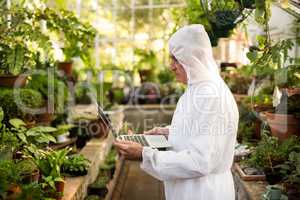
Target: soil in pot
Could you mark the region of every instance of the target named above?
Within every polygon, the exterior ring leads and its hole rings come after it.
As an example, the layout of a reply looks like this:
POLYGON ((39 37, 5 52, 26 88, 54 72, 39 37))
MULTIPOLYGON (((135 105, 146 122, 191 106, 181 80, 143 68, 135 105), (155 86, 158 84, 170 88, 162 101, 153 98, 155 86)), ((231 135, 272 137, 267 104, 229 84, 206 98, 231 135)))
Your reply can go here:
POLYGON ((17 86, 16 87, 20 88, 25 87, 27 80, 27 75, 23 74, 19 75, 15 75, 17 76, 11 75, 0 75, 0 86, 13 88, 13 87, 17 86))
POLYGON ((300 131, 300 120, 295 117, 294 115, 278 114, 267 112, 265 112, 265 114, 273 136, 278 137, 280 141, 281 141, 289 137, 291 136, 289 135, 299 135, 300 131))

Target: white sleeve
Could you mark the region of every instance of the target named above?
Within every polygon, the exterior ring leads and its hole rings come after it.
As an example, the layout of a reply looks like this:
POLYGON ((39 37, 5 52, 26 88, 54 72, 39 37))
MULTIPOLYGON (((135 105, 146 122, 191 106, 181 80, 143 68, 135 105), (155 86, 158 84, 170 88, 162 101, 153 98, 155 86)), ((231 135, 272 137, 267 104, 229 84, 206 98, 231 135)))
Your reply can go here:
POLYGON ((163 181, 175 179, 186 179, 199 177, 204 176, 210 173, 213 168, 210 164, 211 150, 210 142, 211 136, 205 135, 199 137, 191 142, 188 149, 179 152, 171 151, 160 151, 147 147, 143 147, 143 160, 141 166, 142 169, 151 175, 158 179, 163 181))

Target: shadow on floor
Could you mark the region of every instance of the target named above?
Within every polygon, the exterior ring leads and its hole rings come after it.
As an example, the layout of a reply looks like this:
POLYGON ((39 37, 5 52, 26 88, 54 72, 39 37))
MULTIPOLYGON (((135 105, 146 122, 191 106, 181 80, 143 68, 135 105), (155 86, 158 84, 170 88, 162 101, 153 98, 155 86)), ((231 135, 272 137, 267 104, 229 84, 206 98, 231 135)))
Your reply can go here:
POLYGON ((112 200, 164 200, 163 183, 157 180, 150 176, 140 169, 139 162, 129 161, 125 161, 124 167, 114 191, 112 200))

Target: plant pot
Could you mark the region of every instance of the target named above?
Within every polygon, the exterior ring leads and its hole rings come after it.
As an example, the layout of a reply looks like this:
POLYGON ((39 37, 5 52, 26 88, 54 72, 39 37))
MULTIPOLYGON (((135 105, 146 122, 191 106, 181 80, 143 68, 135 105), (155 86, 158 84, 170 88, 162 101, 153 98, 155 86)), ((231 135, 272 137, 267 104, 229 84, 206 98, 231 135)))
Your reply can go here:
POLYGON ((37 168, 32 174, 26 175, 22 178, 22 183, 28 184, 31 183, 35 183, 33 182, 37 183, 39 181, 40 175, 39 171, 37 168))
POLYGON ((296 94, 300 94, 300 88, 282 88, 281 91, 286 91, 289 97, 295 95, 296 94))
POLYGON ((59 134, 56 138, 58 143, 63 143, 69 141, 69 137, 70 133, 68 132, 65 133, 60 135, 59 134))
POLYGON ((65 182, 63 181, 59 181, 55 182, 56 191, 56 195, 55 199, 57 200, 61 200, 63 196, 65 182))
POLYGON ((273 170, 270 168, 264 168, 265 178, 265 179, 270 185, 274 185, 278 183, 282 180, 282 178, 279 172, 280 171, 277 171, 273 169, 273 170))
POLYGON ((6 87, 10 87, 12 88, 16 86, 16 87, 21 88, 25 86, 26 84, 27 79, 27 75, 23 74, 17 75, 2 75, 4 74, 0 75, 0 86, 6 87))
POLYGON ((63 71, 67 77, 71 77, 72 76, 72 72, 73 62, 62 62, 58 63, 58 66, 59 70, 63 71))
POLYGON ((15 184, 11 184, 8 189, 7 192, 7 198, 4 199, 8 200, 13 200, 17 198, 17 197, 21 192, 21 187, 17 184, 13 183, 15 184))
POLYGON ((42 124, 47 125, 51 124, 51 123, 55 118, 54 114, 52 113, 45 112, 45 113, 40 114, 36 115, 36 121, 38 124, 42 124))
POLYGON ((106 184, 100 184, 95 183, 91 184, 88 188, 88 194, 91 195, 99 195, 101 197, 105 197, 108 192, 108 190, 106 184))
POLYGON ((107 137, 109 132, 109 128, 106 126, 102 120, 103 119, 97 119, 99 120, 94 120, 89 123, 87 128, 88 128, 89 133, 93 136, 99 138, 105 138, 107 137))
POLYGON ((281 141, 288 138, 291 135, 299 135, 300 129, 300 120, 296 118, 295 117, 294 115, 278 114, 267 112, 265 112, 266 119, 269 125, 273 136, 278 137, 280 141, 281 141))

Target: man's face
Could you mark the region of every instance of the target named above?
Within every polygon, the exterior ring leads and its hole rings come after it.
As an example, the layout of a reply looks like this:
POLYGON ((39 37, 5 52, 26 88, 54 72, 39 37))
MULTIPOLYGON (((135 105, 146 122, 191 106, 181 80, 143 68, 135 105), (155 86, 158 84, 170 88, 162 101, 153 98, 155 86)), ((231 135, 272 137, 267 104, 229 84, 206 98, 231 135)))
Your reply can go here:
POLYGON ((170 66, 171 70, 175 73, 177 81, 185 84, 187 83, 187 75, 183 67, 172 54, 170 57, 171 61, 170 66))

